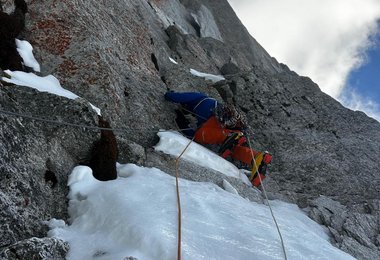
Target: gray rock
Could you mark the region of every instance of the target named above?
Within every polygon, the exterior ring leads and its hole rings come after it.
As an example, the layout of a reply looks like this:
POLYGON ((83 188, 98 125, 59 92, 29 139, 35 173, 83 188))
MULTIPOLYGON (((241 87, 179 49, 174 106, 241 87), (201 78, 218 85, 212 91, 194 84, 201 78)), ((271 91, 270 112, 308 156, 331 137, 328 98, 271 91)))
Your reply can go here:
POLYGON ((193 16, 198 24, 200 28, 200 37, 210 37, 220 41, 223 41, 221 34, 213 16, 213 15, 208 8, 203 5, 201 5, 197 11, 195 15, 194 13, 193 16))
MULTIPOLYGON (((66 195, 68 191, 66 187, 68 172, 87 155, 91 144, 96 136, 96 132, 64 125, 44 122, 23 117, 7 115, 0 113, 0 138, 1 142, 0 153, 0 205, 1 209, 0 216, 0 248, 7 246, 16 242, 33 236, 42 237, 46 235, 47 227, 43 225, 42 221, 52 218, 67 218, 67 210, 66 195)), ((65 122, 80 124, 94 125, 96 115, 92 109, 82 103, 23 87, 3 86, 0 89, 0 110, 14 112, 36 117, 65 122)))
POLYGON ((346 207, 342 205, 338 202, 333 200, 330 198, 323 196, 321 196, 316 199, 310 202, 311 209, 309 213, 310 217, 315 220, 319 223, 333 228, 339 231, 342 231, 342 227, 348 215, 346 207))
POLYGON ((142 165, 146 159, 145 148, 140 145, 136 143, 126 140, 120 138, 117 139, 119 150, 119 155, 118 162, 122 164, 129 163, 137 164, 138 165, 142 165))
POLYGON ((200 35, 200 26, 198 22, 194 18, 191 12, 184 7, 179 1, 173 0, 167 1, 150 1, 148 2, 157 15, 161 21, 164 28, 175 25, 183 34, 189 34, 200 35))
POLYGON ((237 56, 235 57, 237 64, 241 67, 246 67, 246 65, 251 64, 259 66, 269 72, 278 72, 282 71, 282 67, 272 58, 269 55, 260 45, 248 32, 234 12, 227 0, 215 1, 208 0, 204 1, 195 0, 181 0, 180 2, 186 7, 193 11, 201 9, 202 4, 212 13, 219 30, 225 46, 232 49, 237 50, 237 56))
POLYGON ((239 67, 235 64, 233 62, 229 61, 229 62, 223 65, 220 70, 223 75, 234 75, 239 73, 240 71, 239 67))
POLYGON ((349 211, 348 208, 333 200, 324 196, 320 196, 320 197, 310 202, 311 209, 309 209, 309 216, 316 221, 321 224, 328 226, 332 236, 334 239, 337 246, 343 250, 351 254, 359 259, 376 259, 379 255, 378 246, 377 248, 379 229, 379 223, 377 217, 373 215, 349 211))
POLYGON ((341 249, 352 255, 359 260, 361 260, 380 259, 380 255, 378 250, 374 250, 364 246, 356 240, 350 237, 346 237, 340 246, 340 250, 341 249))
POLYGON ((32 237, 34 238, 27 239, 7 247, 0 252, 0 259, 8 260, 27 259, 34 259, 49 260, 53 259, 58 260, 64 260, 67 253, 69 249, 69 244, 61 240, 54 238, 40 238, 32 237))
POLYGON ((379 224, 375 216, 370 215, 366 214, 354 213, 353 212, 343 225, 343 229, 347 235, 355 239, 365 246, 375 250, 377 249, 377 246, 375 245, 377 236, 379 233, 379 224))

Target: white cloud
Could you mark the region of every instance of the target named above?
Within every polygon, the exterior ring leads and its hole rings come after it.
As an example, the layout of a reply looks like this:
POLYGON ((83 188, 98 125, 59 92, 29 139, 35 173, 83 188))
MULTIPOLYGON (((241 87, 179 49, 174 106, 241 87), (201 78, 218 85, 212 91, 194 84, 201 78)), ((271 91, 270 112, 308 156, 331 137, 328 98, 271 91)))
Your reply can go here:
POLYGON ((351 88, 347 88, 341 96, 339 96, 338 100, 345 106, 355 111, 364 111, 367 115, 368 116, 373 118, 380 122, 380 105, 370 98, 366 97, 364 97, 355 90, 351 88))
POLYGON ((380 0, 374 0, 262 0, 228 0, 242 21, 253 36, 269 53, 281 62, 286 64, 293 70, 302 75, 308 76, 319 85, 322 90, 335 98, 339 97, 345 85, 350 72, 361 65, 365 60, 365 52, 371 45, 370 36, 376 32, 376 21, 380 19, 380 0))

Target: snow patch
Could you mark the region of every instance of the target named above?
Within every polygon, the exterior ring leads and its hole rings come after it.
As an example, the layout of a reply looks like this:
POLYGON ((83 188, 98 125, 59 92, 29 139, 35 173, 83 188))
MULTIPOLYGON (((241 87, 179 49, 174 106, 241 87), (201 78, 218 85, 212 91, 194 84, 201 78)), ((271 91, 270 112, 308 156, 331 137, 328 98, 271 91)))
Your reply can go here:
POLYGON ((183 136, 179 133, 174 131, 161 131, 156 134, 161 138, 155 147, 154 147, 156 151, 160 151, 173 156, 178 157, 183 151, 188 144, 191 143, 182 156, 181 159, 184 159, 204 167, 209 168, 222 173, 230 177, 241 178, 241 174, 239 169, 234 165, 221 157, 217 154, 212 152, 206 148, 201 145, 191 141, 191 140, 183 136))
MULTIPOLYGON (((177 206, 175 178, 157 169, 140 167, 131 164, 125 165, 118 165, 119 176, 116 180, 101 182, 94 179, 89 168, 81 166, 75 168, 69 178, 70 187, 69 202, 70 225, 54 219, 49 222, 51 229, 48 235, 70 242, 70 250, 67 256, 67 260, 86 259, 114 259, 121 260, 130 255, 139 259, 177 259, 177 206)), ((182 208, 182 259, 261 259, 266 260, 283 259, 282 251, 277 232, 266 205, 254 203, 226 191, 213 184, 195 182, 179 179, 182 208)), ((283 235, 289 259, 354 259, 347 254, 329 244, 326 230, 311 220, 295 205, 272 200, 272 206, 283 235)))
POLYGON ((193 75, 198 77, 202 77, 215 83, 219 81, 225 80, 225 78, 224 77, 220 75, 216 75, 204 73, 198 71, 193 69, 190 69, 190 73, 193 75))
POLYGON ((224 190, 225 190, 233 194, 239 195, 237 191, 227 180, 223 179, 223 186, 224 190))
MULTIPOLYGON (((80 97, 72 92, 61 87, 60 83, 58 79, 52 75, 42 77, 38 76, 33 73, 28 73, 20 71, 15 71, 5 70, 4 72, 10 77, 2 77, 1 79, 6 82, 14 84, 19 86, 23 86, 33 88, 41 92, 46 92, 74 100, 80 97)), ((100 109, 90 103, 89 103, 94 110, 98 115, 101 115, 100 109)))
POLYGON ((177 65, 178 65, 178 62, 173 59, 170 57, 169 56, 169 60, 173 63, 177 65))
POLYGON ((33 48, 31 44, 28 41, 16 39, 15 41, 16 41, 17 50, 19 54, 23 60, 25 66, 32 68, 33 68, 34 71, 39 72, 40 72, 40 66, 33 54, 33 48))

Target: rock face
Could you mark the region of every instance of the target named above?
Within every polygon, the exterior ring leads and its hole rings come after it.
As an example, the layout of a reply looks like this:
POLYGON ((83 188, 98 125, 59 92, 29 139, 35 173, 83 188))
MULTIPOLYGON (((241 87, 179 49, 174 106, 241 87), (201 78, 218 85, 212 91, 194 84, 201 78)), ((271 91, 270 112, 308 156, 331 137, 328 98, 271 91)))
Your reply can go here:
MULTIPOLYGON (((35 236, 44 237, 47 229, 41 221, 48 220, 54 216, 61 218, 67 218, 66 195, 68 191, 66 187, 67 175, 74 166, 86 156, 91 140, 96 138, 97 133, 92 131, 32 120, 31 119, 1 114, 0 135, 1 140, 0 153, 0 194, 1 212, 0 247, 4 247, 21 240, 35 236)), ((86 104, 49 94, 36 91, 25 87, 1 86, 0 91, 0 110, 41 117, 47 119, 80 124, 94 125, 96 115, 86 104)))
POLYGON ((0 255, 1 259, 15 260, 20 259, 47 259, 64 260, 67 253, 69 249, 68 243, 62 241, 54 238, 38 238, 34 237, 29 239, 19 242, 5 249, 0 255))
POLYGON ((374 200, 358 206, 360 207, 355 211, 325 196, 321 196, 311 202, 310 207, 309 216, 319 223, 328 227, 337 246, 360 259, 378 259, 380 255, 378 251, 379 241, 379 227, 380 213, 379 208, 380 204, 380 200, 374 200))
MULTIPOLYGON (((172 159, 149 150, 157 141, 156 131, 174 128, 174 105, 164 101, 163 95, 169 89, 180 91, 202 91, 220 100, 232 98, 247 115, 249 122, 248 136, 255 149, 271 151, 274 157, 266 183, 266 187, 272 198, 280 198, 296 203, 309 212, 310 217, 329 228, 332 239, 336 245, 359 259, 380 259, 379 214, 380 158, 380 124, 362 113, 350 111, 324 93, 308 78, 299 76, 271 57, 248 33, 234 13, 226 0, 214 1, 208 0, 80 1, 76 0, 46 1, 27 1, 30 10, 26 17, 26 29, 21 35, 33 45, 35 56, 40 63, 42 75, 54 74, 60 81, 62 86, 100 107, 104 116, 111 121, 111 126, 126 130, 115 133, 120 147, 119 161, 157 167, 172 173, 172 159), (190 68, 207 73, 224 75, 226 80, 213 84, 190 74, 190 68), (178 64, 171 62, 168 57, 176 60, 178 64)), ((0 113, 0 207, 0 251, 5 259, 11 248, 34 237, 44 238, 36 244, 42 249, 47 230, 42 221, 54 218, 67 219, 66 186, 68 173, 87 156, 92 144, 100 135, 98 131, 52 124, 0 113)), ((75 101, 20 87, 0 86, 0 109, 61 121, 92 126, 96 125, 96 115, 85 102, 75 101)), ((183 177, 222 185, 223 176, 211 173, 209 179, 205 170, 193 165, 184 165, 184 171, 197 171, 196 177, 185 173, 183 177)), ((254 201, 261 201, 261 197, 253 190, 228 179, 241 195, 254 201)), ((66 252, 60 245, 56 260, 66 252)), ((39 250, 32 246, 30 255, 39 250)))

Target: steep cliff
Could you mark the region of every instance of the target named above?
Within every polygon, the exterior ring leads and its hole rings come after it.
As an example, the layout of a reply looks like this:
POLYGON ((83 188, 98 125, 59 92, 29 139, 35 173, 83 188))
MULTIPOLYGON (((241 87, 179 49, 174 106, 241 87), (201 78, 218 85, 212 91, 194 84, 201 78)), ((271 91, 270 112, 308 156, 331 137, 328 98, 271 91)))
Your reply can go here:
MULTIPOLYGON (((278 198, 296 203, 307 211, 312 218, 328 227, 336 245, 359 259, 380 259, 380 189, 380 165, 377 160, 380 156, 380 124, 363 113, 350 111, 324 93, 308 78, 299 76, 275 60, 252 38, 236 16, 226 0, 216 1, 182 0, 136 0, 82 1, 78 0, 27 1, 30 10, 26 17, 27 24, 23 36, 33 45, 35 56, 40 63, 42 75, 54 74, 63 86, 101 108, 104 116, 110 120, 112 127, 130 129, 116 133, 120 148, 120 161, 170 169, 170 160, 164 157, 160 158, 150 149, 155 143, 157 130, 174 128, 174 106, 164 101, 163 96, 168 89, 180 91, 202 91, 220 100, 231 97, 249 118, 249 138, 256 149, 269 150, 274 156, 266 184, 272 198, 278 198), (190 68, 213 74, 223 74, 226 80, 213 85, 201 78, 190 74, 190 68), (169 57, 176 60, 178 64, 171 62, 169 57)), ((90 151, 88 145, 100 135, 96 131, 46 124, 37 121, 0 114, 1 125, 0 170, 1 231, 0 248, 9 254, 9 249, 24 254, 14 246, 19 241, 26 244, 31 237, 45 237, 47 228, 41 221, 53 218, 67 219, 66 193, 67 174, 90 151), (45 176, 55 175, 58 182, 54 186, 45 176)), ((95 125, 96 114, 84 103, 13 86, 0 86, 0 109, 79 124, 95 125)), ((66 245, 58 243, 57 253, 64 254, 66 245)))

